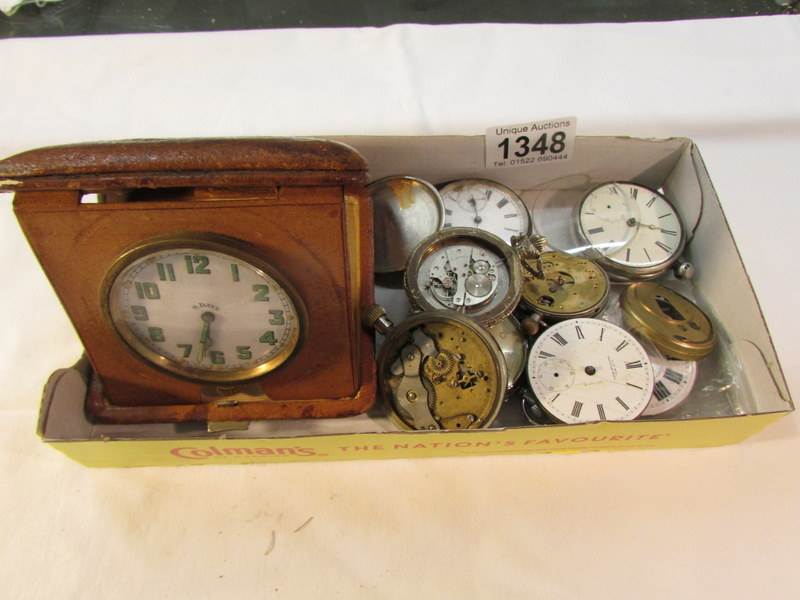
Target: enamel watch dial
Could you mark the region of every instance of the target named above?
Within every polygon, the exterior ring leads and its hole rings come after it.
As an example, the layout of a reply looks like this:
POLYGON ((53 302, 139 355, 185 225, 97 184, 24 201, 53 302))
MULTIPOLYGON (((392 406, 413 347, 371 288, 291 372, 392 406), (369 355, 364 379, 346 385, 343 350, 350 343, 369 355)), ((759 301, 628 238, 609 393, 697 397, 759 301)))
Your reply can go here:
POLYGON ((650 400, 653 391, 654 377, 649 356, 640 343, 630 334, 617 326, 602 320, 582 318, 563 321, 545 330, 532 346, 528 359, 527 368, 528 383, 543 409, 557 421, 568 423, 603 421, 632 420, 642 413, 650 400))
POLYGON ((682 253, 685 243, 685 232, 680 218, 674 206, 660 193, 644 186, 626 182, 614 182, 601 185, 591 190, 584 198, 579 208, 577 217, 579 234, 592 256, 615 275, 622 278, 643 279, 655 277, 669 268, 682 253))
POLYGON ((527 207, 519 196, 506 186, 493 181, 482 179, 466 179, 452 182, 441 188, 440 192, 445 208, 445 218, 444 227, 474 227, 490 232, 509 244, 513 235, 527 235, 530 231, 530 219, 527 207))
POLYGON ((424 310, 447 309, 457 311, 488 326, 492 325, 510 314, 518 303, 521 291, 521 278, 519 262, 511 247, 495 236, 486 232, 470 228, 450 228, 428 237, 419 244, 410 257, 405 275, 405 286, 411 302, 417 308, 424 310))
POLYGON ((679 407, 690 395, 697 377, 697 362, 676 360, 666 358, 654 348, 648 348, 653 366, 655 380, 652 397, 642 416, 658 416, 679 407))
POLYGON ((292 354, 300 338, 301 321, 298 301, 286 282, 266 264, 237 247, 234 241, 226 242, 216 238, 173 240, 148 244, 132 251, 120 258, 113 272, 107 294, 108 313, 117 332, 139 356, 171 372, 193 379, 212 381, 235 381, 253 378, 275 369, 292 354))
POLYGON ((367 324, 386 336, 377 359, 378 383, 384 398, 388 403, 397 422, 403 429, 424 430, 448 429, 452 430, 485 428, 491 425, 502 406, 507 387, 507 370, 503 354, 493 337, 484 329, 471 320, 447 311, 432 311, 415 314, 396 326, 387 318, 382 306, 373 306, 368 310, 364 320, 367 324))

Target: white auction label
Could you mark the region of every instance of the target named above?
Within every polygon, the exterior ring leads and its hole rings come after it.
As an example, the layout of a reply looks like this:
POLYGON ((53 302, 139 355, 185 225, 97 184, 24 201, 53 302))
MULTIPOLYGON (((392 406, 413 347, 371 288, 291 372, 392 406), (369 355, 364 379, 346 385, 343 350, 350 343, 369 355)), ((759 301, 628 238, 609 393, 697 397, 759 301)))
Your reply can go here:
POLYGON ((487 129, 485 137, 486 168, 497 168, 553 164, 571 159, 575 149, 576 117, 562 117, 518 124, 492 127, 487 129))

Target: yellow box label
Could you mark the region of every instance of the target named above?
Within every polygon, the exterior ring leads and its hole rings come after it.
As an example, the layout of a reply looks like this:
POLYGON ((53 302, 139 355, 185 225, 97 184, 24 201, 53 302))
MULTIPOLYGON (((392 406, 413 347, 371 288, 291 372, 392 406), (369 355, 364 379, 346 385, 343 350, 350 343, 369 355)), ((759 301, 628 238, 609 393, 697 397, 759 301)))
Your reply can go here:
POLYGON ((373 459, 565 452, 575 452, 717 446, 739 442, 787 413, 779 413, 724 418, 676 421, 642 421, 520 428, 503 430, 436 432, 410 432, 338 435, 273 439, 228 439, 51 441, 47 442, 71 458, 87 466, 106 467, 161 466, 373 459))

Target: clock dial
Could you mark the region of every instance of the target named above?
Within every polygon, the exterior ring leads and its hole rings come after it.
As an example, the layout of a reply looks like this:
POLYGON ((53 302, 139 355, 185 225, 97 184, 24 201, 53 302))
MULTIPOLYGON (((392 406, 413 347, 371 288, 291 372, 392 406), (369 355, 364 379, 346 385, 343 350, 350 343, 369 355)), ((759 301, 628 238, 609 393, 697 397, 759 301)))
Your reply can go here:
POLYGON ((440 191, 445 209, 444 227, 474 227, 490 232, 509 244, 513 235, 527 235, 530 231, 530 220, 528 210, 521 198, 512 190, 501 184, 492 181, 479 179, 467 179, 453 182, 444 186, 440 191))
POLYGON ((642 346, 627 332, 617 326, 602 320, 580 318, 563 321, 545 330, 532 346, 528 359, 527 372, 530 387, 543 408, 556 420, 565 423, 578 423, 596 421, 631 420, 640 415, 647 405, 653 392, 654 378, 650 358, 642 346))
POLYGON ((684 232, 680 218, 671 203, 658 192, 637 184, 615 182, 601 185, 589 192, 580 206, 578 219, 581 235, 589 246, 601 254, 608 261, 628 270, 651 270, 661 266, 665 268, 675 260, 684 247, 684 232))
POLYGON ((300 316, 287 285, 278 281, 278 275, 254 259, 220 245, 188 241, 175 247, 168 244, 149 252, 134 252, 135 257, 126 261, 114 279, 108 295, 109 312, 116 330, 135 351, 146 359, 172 372, 196 379, 215 381, 233 381, 251 378, 273 370, 290 356, 300 339, 300 316))

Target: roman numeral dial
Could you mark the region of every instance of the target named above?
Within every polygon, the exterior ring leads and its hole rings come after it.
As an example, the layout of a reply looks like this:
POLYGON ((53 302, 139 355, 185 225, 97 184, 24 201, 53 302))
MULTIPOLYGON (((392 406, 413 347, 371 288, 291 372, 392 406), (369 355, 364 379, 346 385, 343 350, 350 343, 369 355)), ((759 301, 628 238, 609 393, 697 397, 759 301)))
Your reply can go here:
POLYGON ((440 191, 447 215, 445 227, 474 227, 490 232, 510 244, 513 235, 527 235, 530 231, 530 218, 528 209, 522 199, 511 189, 497 182, 481 179, 466 179, 452 182, 444 186, 440 191))
POLYGON ((639 416, 647 406, 653 393, 654 377, 650 357, 638 341, 622 328, 602 320, 581 318, 562 321, 543 331, 533 345, 527 361, 528 384, 544 410, 555 420, 566 423, 578 423, 596 421, 630 420, 639 416))
POLYGON ((611 271, 629 277, 659 273, 666 269, 678 258, 685 244, 684 228, 677 210, 668 199, 657 191, 638 184, 623 182, 612 182, 595 187, 583 198, 578 215, 578 230, 585 242, 603 257, 599 261, 611 271))

